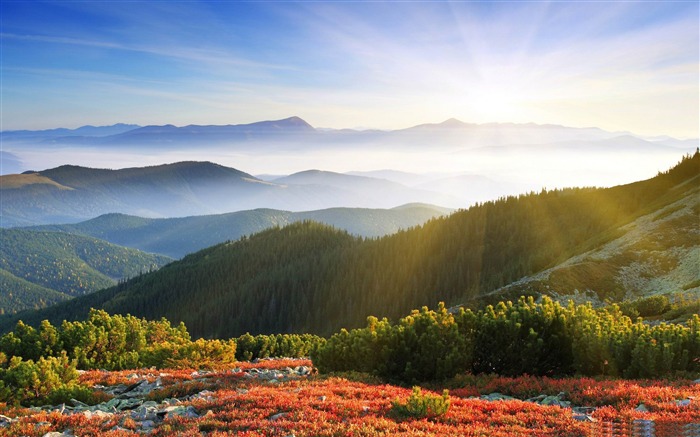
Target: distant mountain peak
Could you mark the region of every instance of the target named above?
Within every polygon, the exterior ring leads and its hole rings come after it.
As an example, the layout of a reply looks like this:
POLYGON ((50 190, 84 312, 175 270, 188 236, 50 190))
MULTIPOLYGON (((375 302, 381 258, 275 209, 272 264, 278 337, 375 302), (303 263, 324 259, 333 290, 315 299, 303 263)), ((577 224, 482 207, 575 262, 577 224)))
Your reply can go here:
POLYGON ((467 126, 469 124, 455 118, 450 118, 441 123, 439 123, 439 126, 446 127, 457 127, 459 128, 467 126))

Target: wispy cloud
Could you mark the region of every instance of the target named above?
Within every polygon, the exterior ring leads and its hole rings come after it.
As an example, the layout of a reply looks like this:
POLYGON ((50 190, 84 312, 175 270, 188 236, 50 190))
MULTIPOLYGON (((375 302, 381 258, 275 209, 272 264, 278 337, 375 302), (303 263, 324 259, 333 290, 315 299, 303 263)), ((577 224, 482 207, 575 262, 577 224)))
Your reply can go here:
MULTIPOLYGON (((94 116, 94 96, 118 98, 124 108, 131 97, 134 109, 125 113, 146 113, 139 108, 147 106, 152 121, 187 122, 251 121, 294 114, 307 116, 313 124, 333 127, 362 126, 393 128, 456 117, 471 121, 529 121, 575 125, 597 125, 608 129, 690 136, 698 136, 698 5, 684 2, 549 2, 364 2, 238 3, 218 2, 138 3, 138 7, 118 2, 42 4, 44 12, 36 19, 26 12, 15 22, 4 18, 1 38, 5 49, 2 68, 6 75, 5 119, 19 122, 26 114, 12 111, 16 107, 27 107, 30 103, 13 100, 11 89, 42 88, 21 75, 40 77, 44 88, 59 87, 72 96, 73 118, 94 116), (177 120, 163 120, 176 114, 177 120)), ((36 99, 35 114, 56 110, 36 99)))

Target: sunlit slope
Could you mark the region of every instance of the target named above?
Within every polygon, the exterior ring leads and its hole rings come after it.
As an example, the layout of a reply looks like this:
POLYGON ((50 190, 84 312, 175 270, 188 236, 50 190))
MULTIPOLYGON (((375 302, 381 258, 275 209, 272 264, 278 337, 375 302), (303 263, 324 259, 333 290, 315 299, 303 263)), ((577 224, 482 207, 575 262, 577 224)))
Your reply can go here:
POLYGON ((660 209, 645 215, 619 229, 619 237, 594 249, 575 256, 556 266, 520 280, 494 292, 492 299, 528 294, 546 294, 565 300, 571 299, 578 300, 616 301, 657 294, 679 292, 700 296, 700 184, 696 178, 689 181, 678 190, 687 189, 684 197, 660 209))
POLYGON ((263 232, 235 243, 218 245, 189 256, 158 271, 135 279, 123 285, 72 301, 69 306, 61 304, 42 313, 24 316, 24 320, 84 318, 90 306, 100 306, 110 311, 154 318, 164 316, 173 321, 184 321, 195 336, 230 336, 245 332, 274 332, 295 331, 327 334, 340 328, 362 325, 369 314, 396 318, 422 305, 435 306, 438 301, 454 304, 488 293, 524 277, 554 266, 573 256, 601 246, 624 233, 620 227, 686 197, 698 183, 700 154, 696 153, 667 172, 645 181, 606 189, 573 189, 536 193, 484 203, 439 219, 432 220, 420 227, 375 240, 364 241, 323 225, 305 222, 263 232))
POLYGON ((11 312, 27 309, 43 307, 71 297, 83 295, 115 284, 117 280, 129 278, 155 269, 170 261, 168 258, 118 246, 94 238, 55 232, 43 232, 14 229, 0 229, 0 311, 11 312))
POLYGON ((432 218, 450 213, 448 209, 430 205, 418 204, 411 204, 391 209, 339 208, 302 212, 296 212, 268 209, 260 209, 223 214, 164 219, 151 219, 119 214, 108 214, 78 224, 40 226, 31 229, 54 230, 95 237, 120 245, 177 258, 213 245, 256 233, 272 227, 284 226, 297 221, 312 220, 327 224, 347 231, 351 234, 366 237, 377 237, 394 233, 401 229, 405 229, 422 224, 432 218))

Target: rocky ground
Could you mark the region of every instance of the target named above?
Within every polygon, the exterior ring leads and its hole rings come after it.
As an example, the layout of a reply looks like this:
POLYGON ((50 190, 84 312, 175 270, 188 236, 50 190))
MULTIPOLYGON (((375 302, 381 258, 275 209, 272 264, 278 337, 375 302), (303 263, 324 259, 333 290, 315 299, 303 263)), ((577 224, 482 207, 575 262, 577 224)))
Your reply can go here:
POLYGON ((700 436, 700 381, 634 381, 578 379, 506 378, 491 376, 470 376, 449 382, 452 406, 446 415, 431 419, 398 419, 392 415, 392 401, 406 399, 411 389, 384 384, 367 375, 317 376, 309 360, 264 360, 225 370, 142 370, 126 372, 89 371, 81 374, 81 382, 91 385, 104 401, 90 406, 74 400, 66 404, 29 408, 4 408, 0 417, 0 435, 56 437, 60 436, 207 435, 279 436, 396 435, 584 436, 607 430, 615 435, 662 436, 700 436))

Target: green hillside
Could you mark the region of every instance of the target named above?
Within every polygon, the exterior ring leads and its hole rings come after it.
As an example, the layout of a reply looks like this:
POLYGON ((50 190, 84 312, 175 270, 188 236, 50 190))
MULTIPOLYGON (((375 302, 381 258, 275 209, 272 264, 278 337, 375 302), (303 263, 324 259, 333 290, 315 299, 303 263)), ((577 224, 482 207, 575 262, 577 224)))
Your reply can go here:
POLYGON ((83 222, 75 224, 38 226, 29 229, 59 231, 91 236, 120 245, 177 258, 228 240, 236 240, 245 235, 250 235, 275 226, 283 226, 298 221, 311 220, 327 224, 359 236, 370 237, 382 236, 422 224, 432 218, 448 213, 447 209, 430 205, 411 204, 391 209, 337 208, 304 212, 294 212, 269 209, 260 209, 223 214, 161 219, 150 219, 120 214, 108 214, 83 222))
POLYGON ((94 238, 57 232, 44 232, 14 229, 0 229, 0 269, 1 273, 0 310, 7 312, 14 312, 19 310, 46 306, 68 298, 83 295, 107 287, 115 285, 117 281, 154 270, 171 260, 168 258, 118 246, 94 238))
MULTIPOLYGON (((139 277, 113 288, 34 314, 22 315, 23 320, 36 321, 45 316, 56 322, 65 318, 85 318, 90 306, 99 306, 113 313, 129 313, 150 318, 166 317, 175 322, 184 321, 195 336, 227 337, 246 332, 307 332, 327 334, 340 328, 362 326, 368 314, 397 318, 415 308, 444 301, 449 305, 485 294, 617 238, 625 232, 620 227, 685 197, 700 181, 700 153, 683 159, 676 167, 649 180, 605 189, 586 188, 546 191, 486 202, 443 218, 431 220, 423 226, 378 239, 364 240, 317 223, 301 222, 279 229, 272 229, 234 243, 221 244, 189 256, 156 272, 139 277)), ((616 293, 610 293, 609 299, 621 299, 616 293)))
POLYGON ((0 314, 8 314, 27 309, 40 309, 70 299, 70 295, 53 290, 30 282, 24 279, 19 278, 6 270, 0 268, 0 314))

